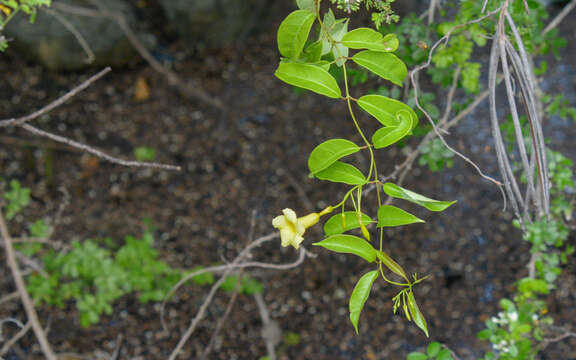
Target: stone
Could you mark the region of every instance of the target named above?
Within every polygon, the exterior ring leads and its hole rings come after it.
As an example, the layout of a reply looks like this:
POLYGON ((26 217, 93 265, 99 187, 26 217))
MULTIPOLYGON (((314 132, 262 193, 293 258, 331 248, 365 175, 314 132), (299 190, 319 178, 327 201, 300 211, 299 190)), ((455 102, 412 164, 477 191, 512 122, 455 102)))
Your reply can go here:
POLYGON ((251 26, 253 21, 259 21, 257 13, 267 0, 159 0, 172 29, 187 41, 191 41, 195 45, 203 45, 210 48, 230 45, 239 39, 247 28, 251 26))
MULTIPOLYGON (((82 16, 54 9, 41 8, 38 12, 35 22, 31 24, 28 17, 21 13, 5 28, 5 35, 11 39, 9 51, 15 51, 36 62, 52 70, 79 70, 87 67, 122 66, 139 61, 140 57, 115 21, 108 17, 96 16, 82 16), (74 35, 64 23, 68 23, 82 35, 91 49, 94 53, 94 59, 92 63, 87 62, 87 55, 74 35)), ((137 26, 133 9, 127 0, 99 0, 102 8, 109 12, 122 14, 133 29, 137 26)), ((88 0, 69 0, 65 4, 96 10, 88 0)), ((152 43, 153 39, 150 34, 138 38, 146 44, 152 43)))

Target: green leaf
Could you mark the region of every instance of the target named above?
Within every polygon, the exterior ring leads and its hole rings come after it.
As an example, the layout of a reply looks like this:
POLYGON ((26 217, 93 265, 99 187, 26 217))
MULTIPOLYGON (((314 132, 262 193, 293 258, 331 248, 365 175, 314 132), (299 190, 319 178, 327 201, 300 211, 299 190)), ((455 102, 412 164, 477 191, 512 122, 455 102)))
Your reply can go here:
POLYGON ((341 158, 359 151, 361 149, 354 143, 344 139, 330 139, 317 146, 311 153, 308 160, 308 165, 310 172, 314 175, 326 169, 341 158))
POLYGON ((279 66, 274 75, 281 80, 291 85, 307 89, 331 98, 341 98, 341 91, 334 77, 327 71, 320 67, 308 64, 290 63, 283 62, 279 64, 279 66))
POLYGON ((396 56, 394 54, 366 50, 358 53, 353 56, 352 59, 355 63, 367 69, 385 79, 390 81, 399 86, 401 86, 407 74, 407 69, 405 64, 396 56))
POLYGON ((412 117, 413 122, 412 127, 413 128, 418 124, 418 116, 409 106, 397 100, 379 95, 366 95, 359 98, 357 104, 364 110, 374 117, 385 126, 396 126, 400 123, 396 115, 402 111, 408 111, 412 117))
POLYGON ((442 348, 441 344, 438 342, 431 342, 427 348, 427 355, 431 357, 436 357, 442 348))
POLYGON ((408 360, 427 360, 428 358, 426 354, 418 352, 412 352, 408 354, 407 359, 408 360))
POLYGON ((369 28, 357 28, 347 33, 343 36, 341 41, 344 46, 354 49, 366 49, 379 52, 388 52, 395 51, 398 46, 398 42, 397 37, 395 44, 391 37, 388 37, 385 43, 383 35, 379 32, 369 28))
POLYGON ((305 48, 303 53, 301 57, 302 60, 309 63, 315 63, 319 62, 321 58, 322 44, 320 41, 316 41, 305 48))
POLYGON ((349 303, 350 319, 354 327, 357 334, 358 334, 358 323, 361 312, 369 295, 374 282, 378 276, 378 271, 374 270, 367 273, 362 276, 356 285, 351 295, 349 303))
POLYGON ((447 349, 442 349, 438 355, 437 360, 453 360, 453 358, 449 350, 447 349))
POLYGON ((358 185, 365 184, 367 181, 365 177, 360 170, 353 166, 343 162, 337 161, 325 169, 315 174, 318 179, 325 180, 353 185, 358 185))
POLYGON ((315 0, 296 0, 298 8, 302 10, 307 10, 313 12, 315 12, 314 5, 315 0))
POLYGON ((399 46, 399 42, 398 38, 396 34, 388 34, 383 37, 383 42, 388 52, 393 52, 397 50, 399 46))
POLYGON ((409 282, 409 280, 403 268, 389 256, 389 255, 382 251, 377 251, 377 256, 380 261, 391 271, 396 274, 405 279, 409 282))
MULTIPOLYGON (((357 211, 347 211, 345 212, 336 214, 331 217, 324 225, 324 231, 327 236, 344 233, 343 232, 358 228, 360 227, 360 222, 357 211)), ((361 221, 363 225, 367 225, 374 222, 368 215, 361 213, 361 221)))
POLYGON ((432 199, 411 191, 392 183, 384 183, 383 188, 384 192, 391 197, 403 199, 419 205, 424 207, 431 211, 437 211, 435 212, 443 211, 457 201, 441 201, 432 199))
POLYGON ((278 30, 277 38, 279 51, 285 57, 293 59, 297 59, 302 51, 309 34, 315 18, 314 12, 307 10, 296 10, 287 16, 282 22, 278 30))
POLYGON ((337 42, 336 44, 332 46, 332 54, 336 62, 335 62, 337 66, 342 66, 346 59, 341 57, 348 57, 349 53, 349 49, 345 46, 343 44, 339 43, 343 37, 348 31, 348 27, 349 19, 339 19, 330 30, 330 33, 333 40, 337 42))
POLYGON ((155 159, 155 151, 153 148, 147 147, 136 147, 134 150, 134 154, 137 160, 138 161, 142 162, 149 161, 154 161, 155 159))
POLYGON ((413 292, 409 291, 407 296, 408 300, 408 308, 411 316, 416 325, 424 332, 427 337, 429 337, 426 321, 424 317, 420 311, 415 299, 413 292))
POLYGON ((397 117, 399 120, 399 124, 396 126, 390 126, 381 128, 374 133, 372 137, 372 142, 376 149, 384 148, 393 144, 400 140, 409 134, 412 128, 413 120, 412 122, 412 117, 408 112, 404 111, 397 112, 397 117))
POLYGON ((518 291, 522 293, 535 293, 548 294, 549 292, 548 283, 541 279, 524 278, 519 281, 518 286, 518 291))
POLYGON ((400 226, 415 223, 424 223, 425 221, 401 209, 394 206, 388 205, 382 205, 378 210, 378 227, 389 227, 400 226))
POLYGON ((312 245, 321 246, 332 251, 339 253, 347 253, 356 255, 364 259, 369 262, 373 262, 376 260, 377 252, 368 242, 363 239, 356 236, 338 234, 340 235, 334 235, 327 238, 320 242, 315 243, 312 245))

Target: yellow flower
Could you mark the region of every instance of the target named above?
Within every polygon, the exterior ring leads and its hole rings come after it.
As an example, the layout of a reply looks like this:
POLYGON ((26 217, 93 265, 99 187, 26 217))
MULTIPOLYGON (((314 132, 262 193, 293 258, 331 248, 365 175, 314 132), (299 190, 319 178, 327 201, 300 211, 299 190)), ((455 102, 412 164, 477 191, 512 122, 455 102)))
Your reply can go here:
POLYGON ((11 15, 12 9, 4 5, 0 4, 0 11, 2 12, 7 16, 11 15))
POLYGON ((273 218, 272 224, 274 227, 280 230, 281 240, 281 244, 283 247, 292 246, 297 249, 299 248, 301 242, 304 240, 303 235, 306 229, 312 226, 318 222, 320 217, 319 213, 312 213, 303 217, 297 218, 296 213, 291 209, 287 208, 282 211, 284 215, 273 218))

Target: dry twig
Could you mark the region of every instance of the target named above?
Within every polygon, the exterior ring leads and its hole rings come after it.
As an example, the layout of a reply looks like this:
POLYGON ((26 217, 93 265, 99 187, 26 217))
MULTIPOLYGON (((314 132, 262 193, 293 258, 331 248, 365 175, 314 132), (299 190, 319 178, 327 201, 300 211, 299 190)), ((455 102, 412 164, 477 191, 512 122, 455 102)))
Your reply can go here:
POLYGON ((490 12, 485 15, 466 23, 455 26, 449 31, 431 47, 428 58, 426 63, 418 66, 410 73, 411 82, 415 92, 414 96, 417 107, 419 108, 428 120, 437 136, 438 136, 446 148, 447 148, 459 157, 471 165, 478 173, 482 177, 500 187, 503 185, 500 182, 487 175, 484 174, 477 164, 467 157, 450 146, 443 137, 440 130, 426 110, 421 105, 419 101, 419 87, 418 76, 419 72, 429 67, 432 61, 432 58, 435 51, 439 46, 448 42, 452 33, 461 28, 472 24, 480 22, 498 13, 499 9, 490 12))
POLYGON ((28 321, 14 336, 4 343, 4 344, 0 350, 0 356, 4 356, 16 342, 20 340, 31 328, 32 326, 32 322, 28 321))
POLYGON ((17 262, 11 238, 5 223, 2 211, 0 209, 0 233, 4 241, 5 247, 4 245, 8 265, 12 273, 13 278, 30 323, 39 342, 45 357, 49 360, 56 360, 56 357, 41 325, 32 301, 29 295, 17 262))
POLYGON ((177 283, 171 290, 162 304, 161 309, 161 320, 164 325, 164 310, 166 302, 179 287, 192 278, 206 272, 223 272, 220 278, 212 287, 196 315, 191 321, 190 325, 183 335, 171 354, 168 360, 175 360, 186 343, 194 332, 200 322, 203 318, 208 307, 216 293, 216 292, 227 276, 237 269, 244 269, 250 267, 254 267, 268 269, 284 270, 293 268, 298 266, 302 263, 306 256, 307 252, 303 247, 300 250, 298 259, 291 263, 285 264, 274 264, 259 262, 244 262, 244 259, 250 256, 251 250, 270 240, 277 238, 280 235, 276 232, 257 239, 244 248, 236 258, 229 264, 202 269, 188 275, 177 283))
POLYGON ((95 148, 68 138, 51 133, 40 129, 29 124, 29 122, 55 109, 80 92, 84 90, 107 73, 112 69, 108 67, 88 79, 51 103, 36 111, 28 115, 19 118, 15 118, 0 120, 0 127, 17 126, 35 135, 41 136, 91 154, 101 159, 120 165, 130 167, 141 167, 180 171, 181 167, 177 166, 151 162, 128 161, 105 153, 95 148))

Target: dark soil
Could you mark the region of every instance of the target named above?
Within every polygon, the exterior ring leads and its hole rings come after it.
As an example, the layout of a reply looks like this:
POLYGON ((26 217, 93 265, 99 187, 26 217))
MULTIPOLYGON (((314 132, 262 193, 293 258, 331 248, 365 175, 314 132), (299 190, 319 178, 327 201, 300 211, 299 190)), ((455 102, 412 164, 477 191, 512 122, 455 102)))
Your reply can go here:
MULTIPOLYGON (((161 76, 145 65, 131 69, 117 69, 68 103, 35 122, 37 126, 105 150, 119 157, 129 158, 137 145, 155 148, 158 161, 181 165, 183 172, 128 169, 100 161, 69 148, 30 136, 22 130, 4 129, 0 135, 0 175, 5 179, 17 179, 32 189, 34 204, 12 223, 12 234, 18 234, 30 219, 53 217, 62 201, 61 186, 72 195, 53 238, 66 243, 79 239, 111 237, 120 241, 126 234, 140 234, 146 217, 157 225, 157 246, 164 260, 176 268, 190 268, 232 259, 246 243, 253 210, 256 214, 256 236, 272 232, 271 219, 287 206, 302 214, 337 201, 346 187, 313 181, 307 177, 307 155, 317 144, 329 138, 344 137, 360 143, 343 104, 310 93, 298 94, 272 76, 278 59, 273 28, 248 40, 246 48, 197 51, 194 57, 174 65, 180 75, 200 80, 207 91, 223 100, 229 110, 226 114, 177 95, 161 76), (133 99, 135 83, 140 76, 150 84, 151 98, 139 103, 133 99)), ((515 281, 526 274, 530 247, 522 241, 520 232, 511 225, 512 216, 502 211, 502 200, 498 188, 480 178, 473 169, 456 159, 454 168, 435 174, 424 168, 414 168, 404 186, 437 198, 459 202, 444 213, 429 213, 407 206, 428 223, 386 231, 385 249, 409 271, 431 276, 415 291, 428 321, 432 340, 444 342, 464 359, 474 359, 488 349, 488 344, 475 339, 485 320, 497 313, 499 299, 512 296, 515 281)), ((362 314, 358 337, 349 322, 347 299, 360 275, 369 269, 355 257, 337 255, 309 246, 322 237, 318 227, 307 233, 305 246, 319 256, 290 271, 251 271, 250 275, 264 282, 264 298, 272 317, 284 331, 299 334, 299 344, 278 348, 282 359, 404 359, 409 351, 421 350, 430 341, 411 323, 392 312, 393 287, 377 284, 362 314)), ((82 329, 73 303, 65 309, 40 307, 40 317, 49 328, 49 338, 58 353, 78 353, 94 359, 96 350, 112 352, 120 334, 124 338, 119 359, 166 359, 207 294, 208 288, 188 284, 168 303, 168 332, 162 329, 157 304, 141 305, 133 294, 115 303, 113 316, 105 316, 99 325, 82 329)), ((51 74, 14 56, 0 57, 0 118, 22 115, 39 108, 93 73, 51 74)), ((256 359, 267 354, 261 335, 261 320, 253 297, 241 294, 215 345, 211 359, 256 359)), ((447 139, 473 159, 488 173, 498 177, 484 109, 470 116, 447 139)), ((576 269, 573 256, 548 302, 549 312, 558 325, 575 328, 576 269)), ((187 345, 181 359, 197 358, 209 341, 216 322, 224 313, 230 294, 220 294, 212 304, 206 319, 187 345)), ((566 120, 556 119, 549 124, 554 146, 574 158, 575 127, 566 120)), ((553 77, 572 81, 550 81, 548 86, 563 91, 571 101, 575 101, 574 67, 571 60, 552 61, 553 77)), ((297 253, 273 243, 256 252, 257 260, 278 263, 292 262, 297 253)), ((576 338, 551 345, 542 353, 542 359, 576 359, 576 338)), ((9 359, 33 358, 40 356, 32 332, 16 345, 9 359)), ((398 150, 383 151, 378 170, 387 174, 403 159, 398 150)), ((16 300, 0 305, 0 318, 13 317, 24 322, 25 314, 16 300)), ((567 22, 562 29, 570 38, 561 58, 575 59, 573 23, 567 22)), ((1 267, 0 294, 15 291, 6 267, 1 267)), ((369 128, 370 120, 366 115, 360 121, 369 128)))

